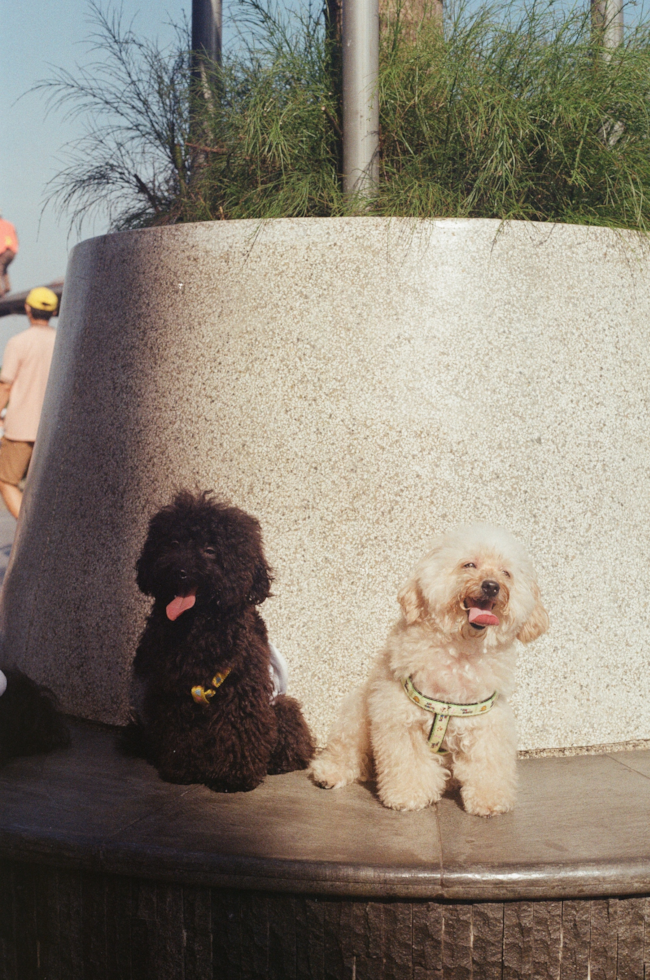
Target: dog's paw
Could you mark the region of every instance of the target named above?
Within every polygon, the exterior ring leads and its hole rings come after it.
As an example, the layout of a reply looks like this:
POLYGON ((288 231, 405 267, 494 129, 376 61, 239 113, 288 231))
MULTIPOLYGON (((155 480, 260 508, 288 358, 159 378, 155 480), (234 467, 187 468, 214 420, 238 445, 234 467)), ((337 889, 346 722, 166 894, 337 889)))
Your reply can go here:
POLYGON ((351 781, 346 773, 342 772, 340 766, 336 764, 333 760, 325 755, 321 755, 314 760, 309 769, 309 775, 316 784, 322 788, 329 789, 336 789, 344 787, 351 781))
POLYGON ((436 802, 435 800, 431 801, 428 800, 424 801, 416 799, 398 800, 394 800, 390 798, 382 798, 381 803, 388 808, 403 812, 416 811, 424 809, 436 802))
POLYGON ((379 787, 379 797, 383 805, 389 808, 400 811, 417 811, 428 807, 438 802, 442 794, 435 792, 426 792, 415 789, 397 791, 386 787, 379 787))
POLYGON ((514 795, 506 792, 497 792, 493 790, 478 790, 466 786, 461 789, 461 795, 466 812, 472 815, 487 817, 508 812, 514 809, 515 801, 514 795))

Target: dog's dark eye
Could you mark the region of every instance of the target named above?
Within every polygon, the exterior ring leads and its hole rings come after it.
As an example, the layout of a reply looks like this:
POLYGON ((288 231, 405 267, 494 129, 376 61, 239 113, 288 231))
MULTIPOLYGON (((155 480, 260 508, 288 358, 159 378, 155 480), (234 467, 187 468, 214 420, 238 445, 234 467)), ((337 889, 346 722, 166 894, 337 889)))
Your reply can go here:
POLYGON ((216 550, 214 547, 210 546, 206 546, 204 549, 205 554, 210 555, 208 556, 212 557, 216 556, 216 550))
POLYGON ((506 577, 511 578, 511 577, 510 573, 506 570, 504 569, 503 571, 506 577))
POLYGON ((471 562, 470 562, 463 565, 463 568, 476 568, 476 567, 475 563, 471 562))
POLYGON ((178 547, 180 543, 178 540, 171 540, 170 545, 174 547, 178 547))

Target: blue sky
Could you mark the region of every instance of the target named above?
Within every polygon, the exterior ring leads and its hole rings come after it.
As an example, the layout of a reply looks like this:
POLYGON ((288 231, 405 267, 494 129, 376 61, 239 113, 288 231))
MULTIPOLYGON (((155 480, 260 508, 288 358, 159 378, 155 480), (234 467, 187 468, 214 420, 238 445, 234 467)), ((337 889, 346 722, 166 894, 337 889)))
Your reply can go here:
MULTIPOLYGON (((53 65, 73 69, 73 65, 90 61, 86 40, 91 28, 87 0, 0 0, 0 21, 2 36, 0 75, 2 82, 2 138, 0 142, 0 207, 4 217, 16 224, 20 241, 20 252, 9 269, 14 291, 26 289, 64 276, 68 253, 80 237, 75 232, 69 233, 69 222, 65 215, 60 217, 50 208, 42 212, 47 183, 61 167, 61 147, 80 135, 80 122, 65 121, 55 112, 47 113, 43 95, 28 92, 36 82, 51 74, 53 65)), ((191 0, 124 0, 109 5, 122 8, 126 21, 135 18, 134 27, 140 35, 159 38, 164 44, 172 38, 169 20, 180 21, 184 13, 191 12, 191 0)), ((9 336, 27 325, 24 317, 0 317, 0 355, 9 336)), ((82 238, 107 231, 101 222, 84 226, 82 238)), ((228 41, 228 6, 224 3, 224 32, 228 41)))

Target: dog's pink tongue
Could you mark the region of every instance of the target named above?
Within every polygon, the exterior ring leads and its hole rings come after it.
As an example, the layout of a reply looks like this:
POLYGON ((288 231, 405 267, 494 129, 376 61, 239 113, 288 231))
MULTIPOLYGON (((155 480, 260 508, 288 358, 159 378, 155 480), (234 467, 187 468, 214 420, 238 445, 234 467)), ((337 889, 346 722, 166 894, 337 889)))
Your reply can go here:
POLYGON ((491 611, 484 610, 479 607, 473 607, 469 609, 468 619, 469 623, 475 623, 478 625, 499 625, 499 620, 491 611))
POLYGON ((174 621, 184 612, 193 607, 196 601, 196 595, 194 594, 183 596, 177 596, 167 605, 166 610, 167 617, 172 621, 174 621))

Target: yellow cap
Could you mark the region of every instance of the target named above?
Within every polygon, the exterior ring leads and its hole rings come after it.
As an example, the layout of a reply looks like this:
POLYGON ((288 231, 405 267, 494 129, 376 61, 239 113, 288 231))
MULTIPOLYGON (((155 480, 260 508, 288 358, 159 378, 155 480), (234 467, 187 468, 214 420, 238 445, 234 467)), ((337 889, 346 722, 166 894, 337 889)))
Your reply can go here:
POLYGON ((36 287, 30 291, 25 301, 33 310, 40 310, 52 313, 55 312, 58 306, 58 299, 55 293, 47 287, 36 287))

